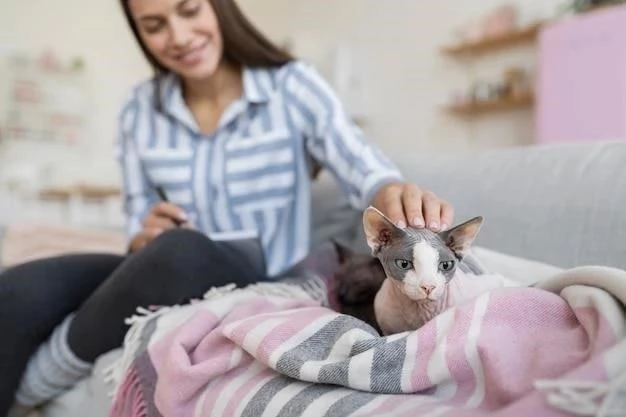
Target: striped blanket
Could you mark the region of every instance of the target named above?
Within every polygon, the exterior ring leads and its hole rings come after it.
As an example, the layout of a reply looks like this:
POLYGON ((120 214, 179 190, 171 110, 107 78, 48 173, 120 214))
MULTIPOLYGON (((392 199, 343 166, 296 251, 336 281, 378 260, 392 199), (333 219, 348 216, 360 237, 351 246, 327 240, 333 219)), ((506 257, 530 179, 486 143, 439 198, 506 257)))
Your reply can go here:
POLYGON ((204 299, 190 304, 148 312, 132 319, 122 359, 110 372, 115 388, 111 417, 249 416, 254 417, 339 416, 448 416, 463 417, 486 416, 626 416, 626 319, 623 307, 626 299, 626 272, 602 267, 585 267, 564 271, 534 287, 505 288, 491 291, 447 310, 418 330, 381 338, 369 325, 331 309, 325 281, 314 275, 279 283, 264 283, 241 289, 225 288, 213 289, 204 299))

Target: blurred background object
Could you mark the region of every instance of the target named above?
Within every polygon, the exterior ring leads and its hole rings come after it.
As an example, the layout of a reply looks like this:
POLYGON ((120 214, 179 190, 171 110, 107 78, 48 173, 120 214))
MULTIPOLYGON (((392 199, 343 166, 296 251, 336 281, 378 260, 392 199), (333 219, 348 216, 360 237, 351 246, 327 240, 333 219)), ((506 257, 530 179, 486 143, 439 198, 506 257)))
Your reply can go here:
MULTIPOLYGON (((392 158, 401 161, 414 154, 474 153, 489 149, 540 145, 545 139, 546 126, 556 126, 556 119, 572 118, 591 126, 576 137, 559 137, 558 141, 621 139, 625 130, 592 128, 599 125, 626 125, 620 108, 609 111, 619 101, 626 70, 622 71, 623 53, 612 42, 625 36, 619 26, 604 23, 620 20, 626 6, 615 1, 545 0, 474 1, 442 0, 435 2, 395 1, 391 4, 368 0, 238 0, 245 12, 268 36, 317 68, 333 87, 358 126, 392 158), (585 65, 573 73, 565 69, 577 62, 571 50, 572 41, 557 43, 558 33, 567 31, 570 39, 587 39, 585 65), (603 93, 588 96, 600 79, 603 93), (571 106, 574 97, 583 104, 571 106)), ((121 181, 116 159, 117 118, 121 103, 133 85, 151 75, 149 69, 133 39, 116 2, 101 0, 58 0, 52 13, 44 0, 5 0, 0 18, 0 164, 0 223, 31 219, 121 229, 123 225, 119 195, 121 181), (98 198, 84 190, 102 190, 98 198)))

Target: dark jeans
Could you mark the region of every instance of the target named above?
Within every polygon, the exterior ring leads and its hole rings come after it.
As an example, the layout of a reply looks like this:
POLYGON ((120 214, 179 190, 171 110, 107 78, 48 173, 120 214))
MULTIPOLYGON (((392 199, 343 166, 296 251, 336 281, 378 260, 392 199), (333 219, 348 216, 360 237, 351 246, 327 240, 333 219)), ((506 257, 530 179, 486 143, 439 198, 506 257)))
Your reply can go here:
POLYGON ((13 267, 0 274, 0 417, 5 416, 14 400, 14 396, 29 359, 68 314, 76 313, 68 334, 70 349, 81 359, 92 363, 99 356, 122 345, 127 326, 123 320, 135 313, 137 307, 180 304, 201 296, 212 287, 233 283, 240 287, 265 279, 264 273, 239 253, 194 231, 176 228, 163 234, 139 252, 126 257, 113 255, 70 255, 34 261, 13 267))

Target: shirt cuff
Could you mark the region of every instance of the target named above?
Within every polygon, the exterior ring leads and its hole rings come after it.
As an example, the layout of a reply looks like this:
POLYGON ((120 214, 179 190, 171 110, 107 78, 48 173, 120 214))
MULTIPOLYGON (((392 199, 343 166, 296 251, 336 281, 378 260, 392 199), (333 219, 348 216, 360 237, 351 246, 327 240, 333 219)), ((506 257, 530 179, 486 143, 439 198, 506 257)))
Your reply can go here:
POLYGON ((386 171, 386 172, 372 176, 366 180, 362 196, 361 209, 364 209, 371 205, 373 199, 380 189, 385 186, 392 183, 405 182, 403 175, 398 171, 386 171))

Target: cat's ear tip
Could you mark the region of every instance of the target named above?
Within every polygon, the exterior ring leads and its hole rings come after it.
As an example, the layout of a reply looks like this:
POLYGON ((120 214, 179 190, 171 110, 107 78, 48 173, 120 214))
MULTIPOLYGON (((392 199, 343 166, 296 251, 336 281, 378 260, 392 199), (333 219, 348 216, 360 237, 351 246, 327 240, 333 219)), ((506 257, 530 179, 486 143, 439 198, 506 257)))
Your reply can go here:
POLYGON ((364 210, 363 214, 363 218, 365 221, 370 220, 385 218, 385 217, 382 212, 375 207, 370 205, 364 210))
POLYGON ((377 208, 372 205, 369 205, 364 211, 364 213, 368 213, 372 214, 374 213, 379 214, 383 214, 377 208))
POLYGON ((463 223, 469 225, 473 224, 481 226, 484 222, 484 217, 480 215, 473 217, 463 223))

